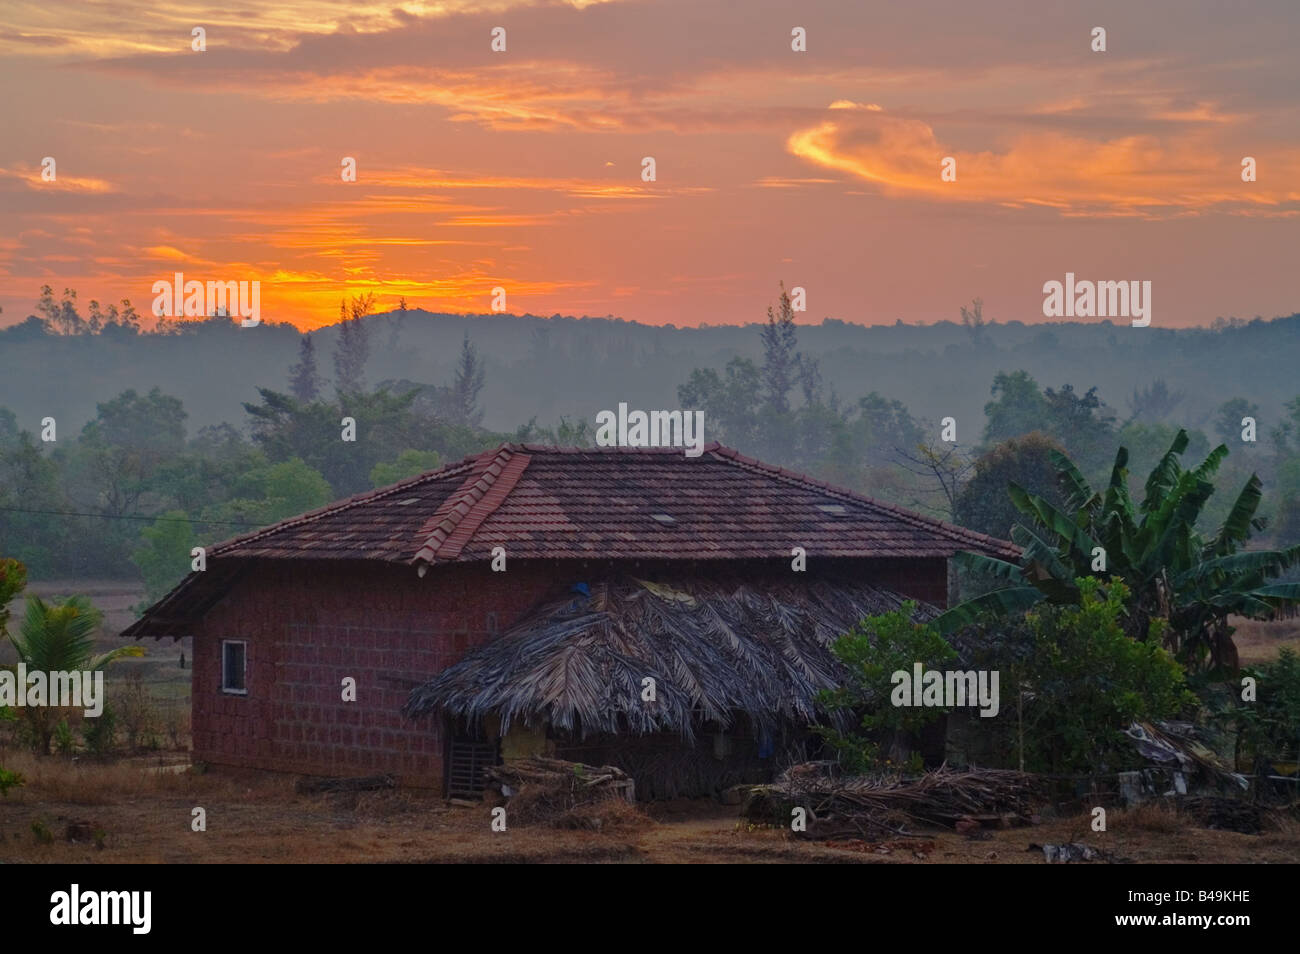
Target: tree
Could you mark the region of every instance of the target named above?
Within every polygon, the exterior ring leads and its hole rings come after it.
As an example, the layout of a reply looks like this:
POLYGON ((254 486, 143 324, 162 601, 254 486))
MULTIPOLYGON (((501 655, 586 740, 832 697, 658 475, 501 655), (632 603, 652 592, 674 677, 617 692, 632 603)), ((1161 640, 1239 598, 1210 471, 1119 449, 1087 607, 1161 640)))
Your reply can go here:
POLYGON ((195 538, 193 527, 184 511, 174 510, 167 512, 141 531, 141 542, 131 556, 132 561, 140 571, 145 584, 146 594, 145 607, 154 603, 172 589, 189 572, 195 538))
MULTIPOLYGON (((100 625, 101 615, 85 597, 74 596, 61 603, 48 604, 35 595, 26 599, 26 610, 19 634, 11 635, 10 640, 20 661, 31 672, 96 672, 120 658, 144 656, 143 648, 136 646, 118 647, 106 653, 94 655, 94 637, 100 625)), ((35 747, 44 754, 50 754, 50 745, 59 712, 57 706, 24 706, 21 711, 32 733, 35 747)))
POLYGON ((128 299, 123 299, 121 312, 114 303, 109 305, 107 311, 102 311, 98 301, 93 300, 89 303, 88 316, 86 320, 86 330, 91 334, 104 334, 123 333, 129 335, 140 333, 138 313, 128 299))
POLYGON ((688 381, 677 388, 678 399, 684 409, 703 411, 712 436, 723 443, 751 452, 758 443, 762 421, 760 414, 762 405, 762 372, 750 359, 734 358, 729 361, 721 375, 713 368, 693 370, 688 381))
POLYGON ((990 389, 994 400, 986 403, 984 410, 986 421, 984 440, 986 445, 992 446, 1008 439, 1032 432, 1048 430, 1051 426, 1047 403, 1035 379, 1026 371, 1018 370, 1010 373, 998 372, 990 389))
POLYGON ((67 523, 41 511, 54 511, 62 508, 65 503, 58 486, 59 473, 51 457, 46 455, 30 432, 18 430, 14 416, 6 408, 0 408, 0 509, 0 550, 22 561, 36 574, 54 573, 56 559, 68 532, 67 523))
POLYGON ((454 379, 453 392, 458 422, 473 427, 480 427, 484 411, 478 406, 479 395, 485 383, 485 370, 476 348, 472 345, 466 332, 463 340, 461 352, 454 379))
POLYGON ((931 499, 915 498, 912 503, 924 510, 935 512, 948 521, 955 521, 958 495, 974 465, 969 456, 954 443, 919 443, 913 452, 900 451, 898 456, 902 467, 922 480, 916 488, 931 499))
POLYGON ((1129 403, 1131 420, 1163 421, 1168 419, 1185 397, 1185 391, 1171 391, 1163 379, 1157 379, 1144 389, 1135 389, 1129 403))
POLYGON ((320 394, 320 377, 317 366, 314 339, 309 335, 302 335, 300 341, 299 361, 290 368, 290 392, 299 402, 308 403, 318 400, 320 394))
POLYGON ((1229 614, 1268 619, 1279 609, 1300 604, 1300 583, 1271 583, 1300 559, 1300 545, 1278 550, 1241 550, 1253 532, 1265 526, 1255 516, 1262 499, 1262 481, 1252 474, 1230 508, 1223 524, 1208 538, 1196 529, 1197 520, 1216 488, 1211 479, 1229 451, 1221 444, 1196 468, 1184 471, 1179 460, 1188 445, 1188 432, 1182 431, 1147 478, 1142 503, 1134 506, 1128 490, 1128 449, 1118 449, 1107 490, 1095 493, 1073 461, 1060 452, 1051 452, 1068 499, 1061 508, 1012 482, 1008 495, 1025 519, 1013 528, 1012 538, 1023 550, 1019 565, 966 551, 956 555, 957 565, 1011 584, 960 604, 941 615, 935 624, 946 634, 979 619, 984 610, 1006 615, 1043 601, 1076 606, 1081 598, 1077 579, 1095 574, 1120 577, 1133 597, 1125 626, 1131 638, 1145 639, 1153 619, 1167 620, 1165 642, 1188 668, 1211 666, 1236 669, 1237 660, 1229 614))
POLYGON ((1259 406, 1240 396, 1224 402, 1219 408, 1216 415, 1214 425, 1215 432, 1225 444, 1230 444, 1241 441, 1243 418, 1250 417, 1259 420, 1259 406))
POLYGON ((972 346, 978 349, 986 347, 990 344, 987 333, 987 326, 982 314, 982 299, 974 298, 970 310, 964 305, 960 307, 960 311, 962 323, 971 339, 972 346))
POLYGON ((594 433, 587 418, 579 418, 576 422, 572 422, 565 416, 561 416, 557 425, 553 427, 538 427, 535 416, 525 425, 518 428, 514 437, 515 443, 536 443, 559 447, 593 447, 594 433))
POLYGON ((369 357, 369 332, 362 319, 372 312, 374 304, 373 292, 360 296, 354 296, 350 303, 341 300, 340 311, 339 336, 334 353, 335 379, 336 391, 341 394, 361 393, 365 390, 364 369, 369 357))
POLYGON ((20 561, 10 558, 0 558, 0 641, 7 636, 7 624, 10 614, 9 605, 26 586, 27 572, 26 567, 20 561))
POLYGON ((436 451, 423 451, 412 449, 406 449, 392 462, 382 462, 375 464, 370 473, 370 481, 375 488, 385 487, 436 469, 441 466, 442 458, 436 451))
POLYGON ((797 334, 791 300, 782 283, 778 307, 775 312, 770 305, 767 311, 768 321, 761 334, 764 353, 762 375, 764 398, 767 414, 778 417, 790 412, 789 393, 795 384, 799 369, 800 357, 796 351, 797 334))
POLYGON ((1086 473, 1105 467, 1107 451, 1113 446, 1116 417, 1099 397, 1095 385, 1080 396, 1068 382, 1059 391, 1047 387, 1043 393, 1048 415, 1048 433, 1058 438, 1086 473))
POLYGON ((389 327, 388 350, 395 353, 398 349, 400 334, 407 318, 408 308, 406 299, 403 295, 399 300, 396 316, 389 316, 389 327))
POLYGON ((1040 432, 1032 432, 1022 437, 1005 440, 974 460, 974 476, 966 482, 956 497, 954 513, 957 524, 1002 539, 1008 539, 1019 514, 1008 495, 1008 488, 1013 483, 1041 496, 1058 506, 1064 503, 1065 496, 1059 488, 1052 451, 1060 452, 1062 448, 1054 440, 1040 432))
POLYGON ((1017 745, 1023 738, 1023 748, 1018 754, 1027 770, 1048 773, 1091 773, 1101 764, 1116 768, 1139 760, 1123 732, 1132 722, 1174 718, 1196 699, 1185 687, 1183 670, 1160 645, 1163 620, 1152 620, 1153 631, 1143 641, 1129 638, 1122 624, 1129 592, 1118 578, 1105 585, 1096 577, 1078 579, 1079 600, 1076 606, 1043 605, 1028 613, 1029 647, 1024 658, 1012 663, 1002 698, 1017 700, 1017 745))
POLYGON ((133 512, 144 494, 158 490, 156 478, 164 462, 179 454, 184 449, 186 413, 179 399, 165 395, 156 387, 143 397, 131 389, 108 402, 99 404, 97 416, 83 428, 75 462, 81 485, 95 495, 94 504, 108 514, 119 515, 133 512))
POLYGON ((41 287, 41 295, 37 304, 37 311, 44 316, 50 327, 65 335, 73 335, 83 333, 86 329, 85 323, 76 308, 77 292, 73 289, 64 289, 62 300, 55 302, 51 286, 46 285, 41 287))
POLYGON ((324 476, 299 458, 295 458, 255 468, 240 476, 231 491, 231 498, 204 510, 203 519, 214 523, 242 523, 251 526, 265 526, 323 506, 335 498, 335 493, 324 476))

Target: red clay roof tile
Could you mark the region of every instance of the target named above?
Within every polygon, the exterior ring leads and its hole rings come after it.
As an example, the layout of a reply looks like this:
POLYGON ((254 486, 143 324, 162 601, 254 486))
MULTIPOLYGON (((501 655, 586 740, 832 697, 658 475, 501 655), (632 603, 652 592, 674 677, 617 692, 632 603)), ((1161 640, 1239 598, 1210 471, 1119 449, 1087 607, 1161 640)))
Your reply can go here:
POLYGON ((687 458, 681 449, 569 448, 508 444, 395 485, 345 500, 214 547, 211 556, 332 558, 432 563, 489 560, 495 546, 504 546, 511 558, 692 559, 789 557, 792 547, 802 546, 811 557, 946 557, 966 548, 1014 559, 1019 551, 1011 544, 752 459, 717 444, 707 445, 701 457, 687 458), (819 506, 841 505, 843 512, 822 510, 819 506), (672 522, 653 517, 667 513, 672 522))

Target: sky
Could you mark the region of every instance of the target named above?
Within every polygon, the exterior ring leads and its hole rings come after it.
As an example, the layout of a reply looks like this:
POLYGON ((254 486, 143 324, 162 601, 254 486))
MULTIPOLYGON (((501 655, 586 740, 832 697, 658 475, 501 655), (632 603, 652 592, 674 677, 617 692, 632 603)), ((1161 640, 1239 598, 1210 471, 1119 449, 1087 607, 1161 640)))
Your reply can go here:
POLYGON ((644 0, 240 3, 232 4, 0 0, 0 326, 24 319, 45 284, 105 303, 127 299, 147 315, 156 280, 261 281, 261 317, 309 328, 336 321, 341 298, 372 292, 381 311, 398 303, 439 312, 487 313, 500 286, 510 313, 612 315, 650 324, 695 325, 760 321, 784 285, 806 290, 805 323, 828 317, 865 324, 958 320, 960 306, 980 296, 986 319, 1042 322, 1045 281, 1150 281, 1153 328, 1297 312, 1300 243, 1300 3, 1282 2, 939 2, 644 0), (1256 181, 1242 182, 1242 158, 1255 158, 1256 181), (356 182, 342 181, 343 158, 356 159, 356 182), (955 159, 955 181, 940 177, 945 157, 955 159), (491 49, 496 27, 505 29, 505 51, 491 49), (1095 51, 1094 27, 1105 28, 1105 52, 1095 51), (644 158, 654 158, 655 181, 643 180, 644 158), (55 180, 42 177, 44 158, 55 159, 55 180), (203 27, 206 50, 195 51, 194 28, 203 27))

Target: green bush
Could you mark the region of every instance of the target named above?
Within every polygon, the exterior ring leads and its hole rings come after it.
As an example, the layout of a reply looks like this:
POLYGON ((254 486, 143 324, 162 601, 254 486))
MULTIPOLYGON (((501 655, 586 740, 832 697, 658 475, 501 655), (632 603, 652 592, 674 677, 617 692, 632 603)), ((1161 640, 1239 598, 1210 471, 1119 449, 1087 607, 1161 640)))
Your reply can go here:
MULTIPOLYGON (((816 730, 837 752, 849 772, 868 772, 885 767, 883 745, 892 737, 916 733, 947 711, 939 707, 897 706, 890 703, 895 671, 911 673, 915 662, 930 670, 957 656, 952 647, 928 625, 913 621, 916 603, 909 601, 896 610, 867 618, 833 644, 832 651, 848 672, 841 687, 819 693, 819 702, 829 710, 853 714, 857 721, 856 729, 846 731, 824 726, 816 730)), ((918 755, 905 767, 909 770, 920 770, 918 755)))
POLYGON ((105 704, 100 715, 94 719, 88 718, 83 728, 83 737, 87 750, 93 755, 105 755, 112 752, 115 744, 116 726, 116 716, 113 710, 109 705, 105 704))
POLYGON ((23 784, 24 780, 21 774, 0 768, 0 796, 7 796, 8 790, 23 784))
POLYGON ((1081 596, 1079 605, 1045 605, 1025 615, 1032 641, 1024 659, 1012 663, 1002 712, 1018 738, 1017 710, 1022 711, 1024 758, 1026 770, 1053 773, 1089 773, 1115 770, 1138 760, 1123 732, 1131 722, 1170 718, 1196 702, 1178 662, 1161 646, 1164 620, 1153 619, 1147 641, 1128 638, 1122 624, 1130 591, 1118 577, 1105 586, 1096 577, 1075 580, 1081 596))
POLYGON ((62 755, 71 755, 75 748, 74 735, 65 717, 54 727, 53 740, 55 750, 62 755))
POLYGON ((1239 751, 1255 759, 1300 759, 1300 657, 1288 647, 1283 647, 1275 661, 1244 670, 1242 674, 1256 679, 1254 703, 1242 702, 1236 710, 1239 729, 1239 751))

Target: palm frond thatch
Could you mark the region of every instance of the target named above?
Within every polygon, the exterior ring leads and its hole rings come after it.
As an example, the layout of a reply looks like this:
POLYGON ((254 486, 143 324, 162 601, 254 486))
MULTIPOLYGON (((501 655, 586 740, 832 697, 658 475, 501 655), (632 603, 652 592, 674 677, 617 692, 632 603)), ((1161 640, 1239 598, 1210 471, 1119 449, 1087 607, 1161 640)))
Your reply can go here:
MULTIPOLYGON (((787 720, 810 722, 816 717, 816 692, 836 686, 841 670, 830 648, 834 638, 852 629, 862 618, 897 609, 906 598, 861 582, 816 581, 757 584, 738 580, 659 583, 624 578, 591 586, 591 597, 571 593, 546 604, 500 638, 477 649, 410 694, 404 711, 410 718, 438 711, 474 719, 497 713, 504 733, 515 719, 531 725, 543 721, 567 731, 647 734, 672 731, 690 741, 701 719, 726 725, 739 712, 765 727, 787 720), (642 702, 642 679, 655 679, 655 702, 642 702)), ((918 603, 917 619, 933 619, 937 610, 918 603)))

